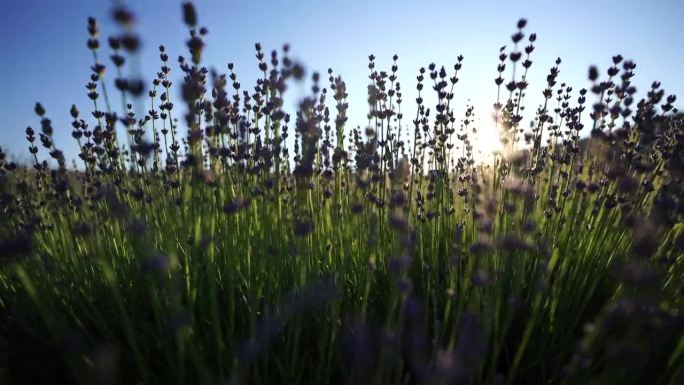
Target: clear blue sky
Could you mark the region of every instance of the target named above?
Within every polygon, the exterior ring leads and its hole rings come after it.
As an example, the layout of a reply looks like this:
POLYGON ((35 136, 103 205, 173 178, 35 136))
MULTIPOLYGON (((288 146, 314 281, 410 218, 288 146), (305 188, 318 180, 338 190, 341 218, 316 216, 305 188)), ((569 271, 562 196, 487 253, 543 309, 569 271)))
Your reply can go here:
MULTIPOLYGON (((292 45, 292 54, 311 70, 326 71, 330 66, 346 80, 350 97, 350 125, 364 125, 366 112, 367 56, 374 53, 379 69, 389 69, 393 53, 399 54, 399 78, 405 93, 404 111, 409 118, 414 112, 415 76, 419 67, 434 62, 450 69, 460 53, 465 59, 456 92, 457 105, 463 106, 469 98, 483 116, 496 98, 495 82, 498 47, 508 43, 518 17, 528 18, 526 31, 538 34, 529 81, 527 111, 530 118, 539 100, 548 70, 559 55, 563 60, 559 80, 579 88, 588 87, 587 68, 594 63, 603 71, 608 67, 612 55, 619 53, 637 63, 635 84, 642 93, 653 80, 660 80, 667 92, 684 97, 683 67, 684 9, 680 1, 552 1, 355 1, 274 1, 210 0, 196 2, 200 24, 209 28, 203 64, 225 72, 227 62, 233 61, 242 84, 251 88, 257 73, 253 42, 261 42, 267 52, 287 42, 292 45)), ((89 111, 90 104, 84 87, 90 73, 91 56, 86 46, 86 18, 94 15, 100 22, 103 37, 117 31, 109 16, 112 2, 101 0, 3 0, 0 24, 0 146, 15 157, 27 154, 24 133, 26 126, 40 127, 32 108, 37 100, 42 102, 54 124, 57 142, 70 158, 76 155, 76 147, 70 136, 69 108, 73 102, 83 111, 89 111)), ((141 60, 144 79, 151 81, 159 66, 157 45, 166 44, 172 60, 175 83, 179 84, 180 74, 174 59, 180 54, 187 55, 184 43, 188 33, 181 21, 180 0, 142 0, 128 3, 138 18, 137 30, 144 42, 141 60)), ((289 92, 296 97, 303 96, 306 89, 291 88, 289 92)), ((113 67, 107 59, 108 70, 113 73, 113 67)), ((675 105, 681 108, 681 98, 675 105)))

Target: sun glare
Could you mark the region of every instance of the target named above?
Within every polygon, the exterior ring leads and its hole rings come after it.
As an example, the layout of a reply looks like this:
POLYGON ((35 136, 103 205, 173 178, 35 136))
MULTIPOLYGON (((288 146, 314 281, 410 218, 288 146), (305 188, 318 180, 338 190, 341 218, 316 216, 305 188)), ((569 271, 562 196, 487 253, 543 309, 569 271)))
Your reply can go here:
POLYGON ((472 134, 473 156, 476 161, 481 162, 489 163, 493 161, 495 155, 501 151, 503 147, 500 138, 499 130, 496 126, 494 118, 491 116, 477 120, 476 132, 472 134))

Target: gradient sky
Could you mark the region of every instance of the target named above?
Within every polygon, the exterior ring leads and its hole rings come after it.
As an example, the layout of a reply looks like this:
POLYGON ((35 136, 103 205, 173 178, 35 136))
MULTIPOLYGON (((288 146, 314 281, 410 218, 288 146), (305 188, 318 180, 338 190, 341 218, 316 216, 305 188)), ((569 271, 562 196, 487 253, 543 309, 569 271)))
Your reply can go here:
MULTIPOLYGON (((390 69, 392 54, 399 54, 399 79, 405 94, 403 107, 408 125, 415 110, 415 77, 419 68, 433 62, 450 70, 459 54, 466 56, 455 93, 458 116, 462 117, 463 107, 469 99, 483 120, 496 97, 495 77, 499 46, 510 45, 510 37, 520 16, 528 19, 527 33, 536 32, 538 37, 530 71, 526 122, 530 119, 540 99, 546 76, 556 57, 562 57, 559 82, 566 82, 577 90, 590 85, 586 77, 588 66, 595 63, 604 74, 613 55, 618 53, 637 62, 635 84, 641 97, 652 81, 660 80, 667 93, 679 94, 681 99, 674 104, 681 109, 684 90, 682 78, 684 29, 680 26, 684 16, 681 0, 661 1, 486 1, 286 1, 196 0, 200 24, 209 27, 203 64, 226 73, 226 63, 233 62, 244 89, 252 89, 258 71, 254 54, 254 42, 261 42, 267 53, 286 42, 292 45, 292 55, 308 68, 323 73, 331 66, 346 81, 349 95, 351 126, 364 125, 366 112, 367 56, 375 53, 378 70, 390 69)), ((118 32, 109 16, 112 2, 104 0, 3 0, 0 23, 0 146, 14 158, 25 159, 27 154, 24 133, 26 126, 40 127, 39 120, 32 111, 35 101, 41 101, 53 122, 57 144, 72 159, 78 151, 70 136, 69 106, 76 104, 82 112, 91 110, 84 86, 88 80, 92 58, 86 46, 86 18, 91 15, 99 19, 103 37, 118 32)), ((128 3, 137 16, 137 29, 144 43, 140 60, 144 79, 151 81, 159 67, 157 45, 165 44, 172 60, 172 77, 178 85, 181 75, 174 58, 187 54, 184 44, 188 33, 181 20, 180 0, 141 0, 128 3)), ((307 87, 291 87, 288 92, 294 99, 305 95, 307 87)), ((107 59, 110 81, 114 68, 107 59)), ((107 55, 106 43, 101 39, 107 55)))

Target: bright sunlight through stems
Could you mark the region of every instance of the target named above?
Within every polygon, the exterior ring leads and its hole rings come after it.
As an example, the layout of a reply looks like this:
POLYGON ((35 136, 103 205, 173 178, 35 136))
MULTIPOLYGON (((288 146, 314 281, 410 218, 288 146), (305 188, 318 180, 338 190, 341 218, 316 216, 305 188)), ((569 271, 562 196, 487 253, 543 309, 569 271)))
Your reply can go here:
POLYGON ((493 112, 480 118, 476 119, 475 132, 473 133, 474 139, 474 143, 473 156, 475 160, 480 162, 491 163, 494 157, 498 154, 502 154, 504 147, 501 141, 500 127, 497 127, 493 112))

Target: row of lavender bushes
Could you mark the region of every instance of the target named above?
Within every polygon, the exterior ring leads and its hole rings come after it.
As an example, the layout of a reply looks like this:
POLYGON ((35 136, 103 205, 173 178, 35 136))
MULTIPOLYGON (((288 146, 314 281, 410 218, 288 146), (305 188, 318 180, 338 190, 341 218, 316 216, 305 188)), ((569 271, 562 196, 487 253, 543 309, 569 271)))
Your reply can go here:
POLYGON ((34 106, 41 127, 25 129, 33 164, 16 164, 0 152, 0 383, 353 384, 684 384, 684 258, 683 191, 684 120, 658 82, 639 100, 632 82, 636 65, 617 54, 605 74, 590 67, 591 88, 578 90, 557 81, 561 59, 548 72, 541 105, 524 121, 524 100, 537 35, 525 33, 526 20, 519 20, 509 50, 500 49, 497 78, 496 123, 505 149, 489 164, 476 161, 474 109, 460 110, 452 103, 464 57, 449 70, 431 65, 416 74, 418 98, 406 107, 398 77, 398 56, 389 70, 377 69, 374 56, 369 56, 368 125, 350 129, 345 82, 331 71, 309 74, 289 57, 289 46, 270 53, 255 45, 261 76, 251 90, 242 87, 231 63, 226 74, 208 70, 201 62, 207 28, 199 27, 193 4, 183 4, 189 56, 173 64, 164 47, 159 47, 160 68, 151 85, 125 73, 140 46, 132 12, 119 6, 112 13, 122 32, 101 41, 97 20, 88 19, 88 46, 94 57, 87 89, 92 105, 88 114, 72 107, 72 135, 79 147, 77 168, 71 167, 53 137, 53 124, 41 104, 34 106), (313 86, 292 115, 285 110, 284 95, 289 84, 306 80, 313 86), (107 88, 105 76, 112 76, 122 103, 107 88), (177 86, 171 80, 179 67, 185 79, 177 86), (429 107, 424 100, 430 93, 436 102, 429 107))

